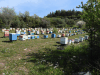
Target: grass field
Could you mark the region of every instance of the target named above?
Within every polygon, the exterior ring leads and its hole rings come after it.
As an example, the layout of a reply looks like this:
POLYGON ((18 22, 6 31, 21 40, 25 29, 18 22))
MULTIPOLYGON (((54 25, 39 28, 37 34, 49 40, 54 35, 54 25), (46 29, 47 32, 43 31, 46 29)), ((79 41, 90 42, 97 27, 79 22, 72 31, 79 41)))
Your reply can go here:
MULTIPOLYGON (((57 46, 55 45, 60 45, 55 42, 59 41, 60 43, 60 38, 51 38, 51 34, 46 34, 50 37, 47 39, 43 39, 43 35, 38 35, 41 37, 38 39, 31 39, 23 41, 18 40, 16 41, 10 42, 8 37, 6 38, 1 38, 5 35, 4 34, 3 32, 0 32, 0 74, 3 75, 1 74, 5 73, 5 75, 66 75, 67 72, 67 75, 70 75, 70 73, 80 71, 86 71, 84 70, 84 66, 85 64, 87 59, 83 59, 88 57, 84 56, 81 59, 83 60, 80 60, 79 56, 86 55, 87 55, 87 51, 85 49, 87 46, 88 43, 89 42, 85 41, 79 44, 75 44, 75 48, 70 46, 68 46, 64 49, 66 50, 57 50, 57 46), (55 67, 58 61, 60 67, 56 68, 55 67), (81 62, 79 64, 79 61, 83 61, 81 62), (73 56, 76 56, 74 59, 73 56), (82 46, 86 45, 85 46, 85 47, 82 46), (53 67, 52 65, 53 63, 53 67), (59 58, 60 57, 62 58, 59 58), (73 62, 75 63, 72 63, 73 62)), ((79 38, 79 36, 84 36, 87 34, 81 34, 77 35, 68 37, 68 39, 72 39, 79 38)), ((11 33, 13 32, 15 31, 11 31, 11 33)))

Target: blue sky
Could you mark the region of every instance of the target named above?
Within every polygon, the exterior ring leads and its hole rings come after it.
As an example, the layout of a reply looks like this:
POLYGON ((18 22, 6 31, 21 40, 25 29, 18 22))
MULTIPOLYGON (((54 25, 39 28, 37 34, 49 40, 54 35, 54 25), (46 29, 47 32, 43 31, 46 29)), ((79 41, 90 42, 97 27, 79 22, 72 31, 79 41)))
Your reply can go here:
MULTIPOLYGON (((23 13, 26 11, 29 11, 30 15, 31 16, 35 14, 38 15, 38 16, 44 18, 42 17, 47 16, 47 14, 49 14, 51 12, 55 12, 57 10, 70 10, 74 9, 78 11, 82 11, 82 9, 80 8, 76 8, 76 6, 81 5, 81 2, 82 0, 0 0, 0 7, 7 7, 8 5, 9 8, 13 8, 14 7, 16 13, 19 14, 19 10, 22 14, 23 13)), ((89 0, 83 0, 83 5, 84 4, 89 0)))

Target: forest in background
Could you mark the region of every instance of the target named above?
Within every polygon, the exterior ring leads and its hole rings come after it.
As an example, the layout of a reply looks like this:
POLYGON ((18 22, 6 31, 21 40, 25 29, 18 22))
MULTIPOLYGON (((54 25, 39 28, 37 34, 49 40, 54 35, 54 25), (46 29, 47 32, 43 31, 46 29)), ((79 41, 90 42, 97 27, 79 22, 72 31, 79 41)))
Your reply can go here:
POLYGON ((9 27, 16 28, 22 28, 27 27, 25 28, 32 27, 32 28, 39 27, 45 28, 54 27, 58 28, 67 27, 72 27, 76 25, 76 23, 80 20, 82 20, 80 16, 78 16, 84 14, 80 11, 71 10, 65 11, 67 10, 63 10, 59 11, 61 10, 56 10, 56 11, 51 13, 51 12, 46 16, 45 16, 42 18, 35 14, 33 16, 29 16, 29 12, 28 11, 24 11, 26 12, 24 13, 19 12, 19 16, 18 14, 17 16, 14 10, 14 9, 5 7, 6 8, 2 8, 2 12, 0 12, 0 28, 11 28, 9 27))

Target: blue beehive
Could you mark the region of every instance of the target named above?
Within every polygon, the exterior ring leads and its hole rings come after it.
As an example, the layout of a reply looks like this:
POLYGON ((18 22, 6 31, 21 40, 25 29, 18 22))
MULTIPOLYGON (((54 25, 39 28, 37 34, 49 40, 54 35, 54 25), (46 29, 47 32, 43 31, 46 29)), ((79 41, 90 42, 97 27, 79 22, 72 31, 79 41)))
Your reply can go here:
POLYGON ((44 38, 48 38, 48 35, 44 35, 44 38))
POLYGON ((51 34, 53 32, 51 31, 48 33, 51 34))
POLYGON ((22 32, 25 34, 26 34, 26 32, 22 32))
POLYGON ((35 36, 31 36, 31 39, 35 39, 35 36))
POLYGON ((24 33, 25 32, 21 32, 22 36, 24 33))
POLYGON ((71 33, 71 31, 68 32, 71 33))
POLYGON ((36 37, 39 38, 39 36, 36 37))
POLYGON ((17 37, 18 36, 21 35, 16 33, 17 37))
POLYGON ((56 37, 56 34, 52 34, 51 37, 54 38, 56 37))
POLYGON ((76 30, 75 32, 77 32, 76 30))
POLYGON ((17 40, 17 34, 15 33, 10 33, 9 36, 9 40, 14 41, 12 40, 17 40))

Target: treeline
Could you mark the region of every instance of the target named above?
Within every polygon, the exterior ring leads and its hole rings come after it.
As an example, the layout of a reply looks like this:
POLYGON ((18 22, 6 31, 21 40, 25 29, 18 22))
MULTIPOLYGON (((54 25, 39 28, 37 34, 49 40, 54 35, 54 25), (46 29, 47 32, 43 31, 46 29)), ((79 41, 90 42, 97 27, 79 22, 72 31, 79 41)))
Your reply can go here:
POLYGON ((42 27, 44 28, 49 27, 47 28, 51 27, 55 27, 59 28, 64 27, 71 27, 76 24, 77 20, 81 19, 80 18, 79 15, 82 14, 80 11, 71 10, 69 11, 62 10, 60 11, 56 11, 56 13, 51 13, 46 16, 43 18, 42 18, 35 14, 33 16, 29 16, 29 12, 27 11, 26 10, 24 14, 20 12, 19 13, 17 16, 14 10, 15 9, 9 8, 5 8, 7 7, 3 8, 2 7, 2 12, 0 12, 0 28, 8 28, 12 27, 16 28, 20 28, 27 27, 25 28, 30 27, 34 28, 37 27, 42 27))
POLYGON ((74 9, 72 10, 67 10, 69 11, 63 10, 59 11, 61 10, 56 10, 56 11, 51 13, 50 11, 50 15, 49 13, 46 17, 57 17, 62 18, 75 19, 80 19, 82 17, 78 16, 83 14, 79 11, 75 11, 74 9))

